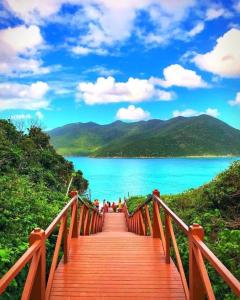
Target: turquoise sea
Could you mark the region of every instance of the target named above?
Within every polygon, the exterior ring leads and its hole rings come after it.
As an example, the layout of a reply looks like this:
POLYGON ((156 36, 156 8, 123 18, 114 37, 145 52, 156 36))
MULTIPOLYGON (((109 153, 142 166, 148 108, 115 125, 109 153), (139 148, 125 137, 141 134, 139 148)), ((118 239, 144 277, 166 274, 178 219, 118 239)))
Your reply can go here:
POLYGON ((240 159, 235 157, 219 158, 155 158, 151 159, 123 158, 99 158, 77 157, 68 157, 67 159, 73 162, 75 168, 83 171, 84 175, 89 181, 89 187, 92 199, 97 198, 102 201, 104 199, 111 201, 129 195, 146 195, 150 193, 156 188, 160 190, 162 194, 168 193, 177 193, 188 189, 197 187, 209 181, 220 172, 227 168, 234 160, 240 159))

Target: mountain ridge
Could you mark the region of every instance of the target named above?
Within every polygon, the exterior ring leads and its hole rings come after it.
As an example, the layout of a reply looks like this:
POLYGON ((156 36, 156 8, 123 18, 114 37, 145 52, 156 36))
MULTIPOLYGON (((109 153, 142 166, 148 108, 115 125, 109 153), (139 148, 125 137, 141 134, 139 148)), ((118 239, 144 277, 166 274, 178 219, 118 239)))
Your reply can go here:
POLYGON ((103 125, 92 122, 83 123, 81 122, 67 124, 61 127, 58 127, 48 132, 51 138, 51 142, 58 152, 63 155, 87 156, 100 157, 163 157, 196 156, 223 156, 230 155, 235 156, 240 155, 240 130, 232 127, 226 123, 218 119, 203 114, 195 117, 177 117, 167 120, 153 119, 146 121, 142 121, 129 123, 118 121, 103 125))

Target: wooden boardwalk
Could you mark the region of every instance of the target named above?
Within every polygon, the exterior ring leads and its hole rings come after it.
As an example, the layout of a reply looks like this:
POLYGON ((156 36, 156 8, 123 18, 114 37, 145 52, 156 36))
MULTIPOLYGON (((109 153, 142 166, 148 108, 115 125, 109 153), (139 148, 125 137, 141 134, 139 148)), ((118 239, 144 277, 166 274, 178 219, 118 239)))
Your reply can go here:
POLYGON ((88 236, 80 236, 71 240, 70 251, 67 265, 61 261, 55 272, 50 297, 51 300, 104 299, 141 299, 147 300, 152 299, 185 299, 184 291, 182 285, 180 276, 174 264, 166 264, 161 241, 147 236, 140 236, 127 231, 124 213, 106 213, 103 230, 102 232, 88 236))

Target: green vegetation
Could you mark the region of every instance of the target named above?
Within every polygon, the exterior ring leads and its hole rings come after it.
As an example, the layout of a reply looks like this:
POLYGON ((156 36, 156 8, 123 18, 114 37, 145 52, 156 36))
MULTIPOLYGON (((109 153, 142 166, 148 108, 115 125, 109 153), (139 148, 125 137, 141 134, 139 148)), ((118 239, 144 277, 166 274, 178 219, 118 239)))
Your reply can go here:
MULTIPOLYGON (((83 177, 80 171, 75 172, 72 163, 66 160, 55 152, 54 148, 49 143, 49 137, 37 127, 31 127, 26 134, 16 130, 13 124, 5 120, 0 120, 0 233, 0 277, 10 268, 23 253, 28 246, 28 236, 35 226, 45 229, 59 212, 66 202, 65 195, 69 181, 74 176, 72 188, 83 192, 87 187, 88 183, 83 177)), ((1 299, 19 299, 20 288, 27 272, 24 270, 11 285, 1 299)))
MULTIPOLYGON (((192 189, 183 193, 175 195, 164 195, 161 197, 178 216, 185 221, 186 224, 198 223, 202 225, 205 231, 205 242, 214 253, 229 269, 239 280, 240 278, 240 201, 240 161, 235 161, 230 168, 220 174, 209 183, 196 189, 192 189)), ((209 273, 218 299, 223 299, 227 300, 236 298, 232 296, 230 291, 211 267, 208 266, 209 273)), ((178 238, 178 244, 182 257, 186 271, 188 267, 188 246, 187 241, 176 227, 176 234, 178 238)), ((127 202, 130 213, 139 205, 145 201, 147 197, 131 197, 127 202)))
POLYGON ((205 115, 187 118, 181 117, 174 118, 166 121, 156 120, 143 121, 132 123, 126 123, 119 121, 106 125, 100 125, 93 123, 79 123, 69 124, 48 132, 51 137, 51 142, 59 153, 63 155, 76 155, 99 157, 155 157, 182 156, 227 155, 240 155, 240 131, 215 118, 205 115))

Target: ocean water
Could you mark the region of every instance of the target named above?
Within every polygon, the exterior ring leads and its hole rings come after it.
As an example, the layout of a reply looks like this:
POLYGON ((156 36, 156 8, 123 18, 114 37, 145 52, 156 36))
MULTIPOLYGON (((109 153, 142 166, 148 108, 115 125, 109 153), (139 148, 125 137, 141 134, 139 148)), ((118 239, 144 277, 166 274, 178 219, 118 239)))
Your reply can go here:
POLYGON ((84 175, 89 181, 89 188, 92 199, 97 198, 101 201, 104 199, 111 201, 131 195, 146 195, 150 193, 156 188, 163 194, 167 193, 172 194, 184 191, 190 188, 194 188, 208 182, 220 172, 226 169, 235 160, 240 158, 157 158, 150 159, 124 158, 99 158, 77 157, 67 157, 68 160, 72 161, 76 169, 81 169, 84 175))

